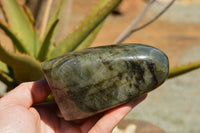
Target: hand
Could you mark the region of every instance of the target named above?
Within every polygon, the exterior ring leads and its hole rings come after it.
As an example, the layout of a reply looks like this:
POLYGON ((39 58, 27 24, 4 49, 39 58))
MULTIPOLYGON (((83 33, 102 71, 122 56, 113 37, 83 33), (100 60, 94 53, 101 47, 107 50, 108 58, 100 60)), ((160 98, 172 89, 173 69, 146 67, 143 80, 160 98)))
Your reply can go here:
POLYGON ((145 95, 130 102, 108 111, 106 113, 102 113, 83 120, 73 121, 74 122, 69 121, 65 121, 63 118, 59 118, 57 114, 58 114, 59 110, 55 103, 54 104, 50 104, 32 105, 41 102, 50 94, 50 90, 46 81, 44 80, 39 80, 41 81, 23 83, 11 91, 6 95, 0 99, 0 132, 3 133, 51 133, 75 133, 79 132, 88 133, 86 132, 95 133, 110 133, 113 129, 131 110, 134 107, 143 100, 145 99, 146 95, 145 95))

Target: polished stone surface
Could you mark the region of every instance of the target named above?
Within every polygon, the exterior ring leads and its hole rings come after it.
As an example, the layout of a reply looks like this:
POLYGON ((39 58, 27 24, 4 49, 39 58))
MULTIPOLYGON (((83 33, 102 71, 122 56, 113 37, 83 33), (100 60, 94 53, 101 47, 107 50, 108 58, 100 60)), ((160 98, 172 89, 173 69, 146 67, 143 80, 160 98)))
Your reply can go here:
POLYGON ((86 49, 79 51, 70 53, 50 60, 42 63, 42 67, 53 94, 63 116, 66 120, 70 120, 81 119, 87 117, 114 107, 129 101, 150 91, 154 89, 164 82, 168 75, 169 68, 169 64, 167 56, 164 53, 157 49, 149 46, 138 44, 124 44, 122 45, 112 45, 86 49))

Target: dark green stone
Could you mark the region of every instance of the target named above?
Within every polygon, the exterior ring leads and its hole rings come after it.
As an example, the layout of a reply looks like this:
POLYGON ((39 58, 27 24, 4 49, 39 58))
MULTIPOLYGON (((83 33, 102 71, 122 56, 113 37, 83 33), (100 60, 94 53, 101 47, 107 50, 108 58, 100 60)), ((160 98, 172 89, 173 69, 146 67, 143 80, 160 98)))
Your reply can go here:
POLYGON ((138 44, 122 44, 120 45, 113 45, 90 48, 75 52, 70 53, 50 60, 42 63, 42 68, 45 74, 47 80, 62 114, 66 120, 81 119, 87 117, 114 107, 127 102, 148 92, 154 89, 164 82, 168 75, 169 68, 169 64, 167 56, 164 53, 157 49, 149 46, 138 44))

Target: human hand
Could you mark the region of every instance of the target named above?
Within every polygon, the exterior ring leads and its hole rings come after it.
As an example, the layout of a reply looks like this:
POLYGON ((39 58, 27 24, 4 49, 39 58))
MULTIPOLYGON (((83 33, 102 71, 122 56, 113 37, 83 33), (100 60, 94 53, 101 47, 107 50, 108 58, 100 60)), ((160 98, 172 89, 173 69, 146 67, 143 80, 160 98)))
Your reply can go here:
POLYGON ((55 103, 51 104, 32 105, 41 102, 50 94, 50 90, 46 81, 41 79, 40 81, 23 83, 11 91, 6 95, 0 99, 0 133, 59 133, 80 133, 107 133, 111 132, 116 125, 132 110, 132 108, 145 99, 146 95, 145 95, 130 102, 103 113, 87 118, 83 120, 71 121, 66 121, 62 118, 58 117, 59 110, 55 103))

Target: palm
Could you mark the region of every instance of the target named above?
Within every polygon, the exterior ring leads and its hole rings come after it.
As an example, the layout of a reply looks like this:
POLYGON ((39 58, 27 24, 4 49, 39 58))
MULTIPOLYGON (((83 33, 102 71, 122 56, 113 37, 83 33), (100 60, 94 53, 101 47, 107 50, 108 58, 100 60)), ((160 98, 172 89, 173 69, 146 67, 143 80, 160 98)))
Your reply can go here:
POLYGON ((71 133, 75 133, 80 132, 87 133, 92 127, 100 117, 100 115, 95 116, 84 120, 69 122, 70 121, 66 121, 62 118, 57 117, 58 111, 56 106, 54 105, 45 105, 41 106, 38 106, 36 107, 39 115, 36 116, 41 116, 36 119, 40 119, 41 126, 40 124, 40 126, 43 131, 47 133, 55 133, 53 132, 60 133, 68 132, 71 133))
POLYGON ((0 99, 0 132, 14 132, 27 133, 25 132, 34 133, 75 133, 99 132, 108 133, 112 131, 112 130, 117 124, 129 111, 147 96, 143 96, 123 105, 109 111, 103 114, 101 114, 82 120, 69 122, 64 120, 63 118, 58 117, 58 108, 55 103, 53 104, 44 104, 32 106, 35 104, 42 101, 47 97, 50 92, 46 81, 42 80, 35 82, 30 82, 22 84, 7 94, 7 95, 0 99))

